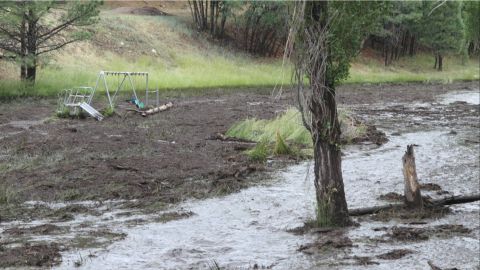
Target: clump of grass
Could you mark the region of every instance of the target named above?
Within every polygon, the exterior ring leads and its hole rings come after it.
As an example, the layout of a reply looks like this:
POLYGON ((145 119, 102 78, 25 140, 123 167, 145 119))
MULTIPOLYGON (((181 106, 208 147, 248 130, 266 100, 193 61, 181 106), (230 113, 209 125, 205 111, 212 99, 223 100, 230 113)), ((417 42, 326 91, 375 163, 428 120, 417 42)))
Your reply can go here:
POLYGON ((110 117, 114 115, 115 113, 115 109, 113 107, 109 106, 107 107, 101 112, 104 117, 110 117))
POLYGON ((250 150, 247 151, 247 156, 248 154, 249 159, 255 162, 265 162, 268 156, 269 152, 268 142, 264 140, 258 142, 254 148, 250 150))
POLYGON ((289 147, 281 136, 279 132, 277 130, 276 136, 276 140, 273 152, 276 155, 289 155, 293 153, 292 149, 289 147))
POLYGON ((0 183, 0 205, 7 205, 18 202, 17 201, 17 195, 15 191, 5 183, 3 182, 4 183, 0 183))
MULTIPOLYGON (((226 135, 232 137, 250 140, 258 142, 264 140, 270 143, 275 143, 275 148, 279 147, 285 149, 279 149, 281 154, 282 151, 287 151, 286 146, 288 149, 286 142, 308 148, 312 148, 313 144, 310 133, 302 124, 300 112, 296 108, 291 108, 282 114, 271 120, 246 119, 235 124, 227 131, 226 135)), ((339 111, 339 119, 342 135, 342 140, 350 143, 357 138, 364 137, 367 132, 367 126, 353 117, 351 112, 343 109, 339 111)), ((292 154, 292 148, 290 148, 290 154, 292 154)), ((275 149, 274 153, 277 154, 275 149)))
POLYGON ((235 137, 249 140, 258 141, 266 140, 267 142, 274 143, 276 142, 276 135, 279 134, 282 139, 301 145, 311 146, 312 144, 310 133, 306 130, 301 121, 301 116, 298 110, 294 108, 290 108, 286 112, 271 120, 267 120, 247 119, 235 124, 227 131, 226 136, 235 137))

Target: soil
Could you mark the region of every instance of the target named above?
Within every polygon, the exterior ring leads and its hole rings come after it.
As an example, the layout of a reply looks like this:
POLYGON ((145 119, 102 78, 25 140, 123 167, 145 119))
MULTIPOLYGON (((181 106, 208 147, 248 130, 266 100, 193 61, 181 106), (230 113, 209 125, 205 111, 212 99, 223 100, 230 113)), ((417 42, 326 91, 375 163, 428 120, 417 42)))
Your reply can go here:
POLYGON ((165 12, 162 11, 155 7, 148 6, 145 6, 141 7, 122 7, 116 8, 111 10, 112 13, 123 14, 141 15, 154 16, 165 16, 170 15, 165 12))
POLYGON ((409 254, 413 253, 413 251, 405 249, 395 249, 391 251, 377 256, 376 256, 377 258, 387 260, 394 260, 399 259, 409 254))
POLYGON ((469 235, 472 231, 471 229, 467 228, 460 224, 443 224, 430 227, 414 227, 394 226, 390 228, 378 228, 375 230, 387 230, 388 232, 385 236, 391 241, 423 241, 427 240, 431 237, 452 237, 452 235, 469 235))
MULTIPOLYGON (((147 117, 126 111, 131 105, 119 104, 118 114, 99 122, 91 118, 81 119, 60 119, 54 116, 57 99, 17 99, 0 103, 0 179, 0 202, 4 197, 13 202, 36 201, 69 201, 92 200, 101 205, 103 201, 123 199, 121 206, 128 209, 137 208, 146 213, 155 213, 172 203, 177 203, 190 198, 203 198, 230 193, 266 180, 270 172, 296 161, 291 159, 277 159, 262 163, 251 162, 244 153, 256 144, 246 141, 226 139, 222 136, 233 123, 248 118, 271 119, 294 104, 293 93, 287 93, 275 101, 268 90, 251 89, 230 91, 231 90, 190 91, 179 93, 164 93, 160 103, 173 102, 174 106, 169 110, 147 117)), ((421 84, 358 86, 350 85, 339 87, 337 96, 341 106, 366 119, 384 109, 377 109, 365 104, 405 102, 431 102, 437 96, 450 90, 469 89, 478 86, 478 81, 444 85, 427 85, 421 84)), ((76 214, 100 215, 97 206, 90 207, 75 204, 53 209, 46 205, 39 204, 31 205, 10 203, 0 206, 0 222, 46 218, 54 222, 72 220, 76 214)), ((15 258, 26 258, 23 265, 51 266, 59 263, 58 246, 38 243, 0 249, 0 261, 7 266, 17 266, 15 258)), ((319 241, 300 248, 305 253, 315 253, 319 250, 352 247, 352 240, 335 230, 315 231, 319 236, 319 241)), ((100 229, 87 235, 81 235, 63 246, 78 248, 102 245, 125 237, 125 235, 100 229)), ((40 226, 11 228, 3 233, 20 237, 32 235, 54 234, 67 228, 46 224, 40 226)), ((193 212, 179 211, 160 214, 155 221, 160 222, 190 217, 193 212)), ((381 144, 386 136, 370 125, 367 138, 357 141, 381 144)), ((399 237, 417 234, 417 238, 432 236, 432 231, 407 230, 403 235, 401 229, 398 233, 388 232, 399 237)), ((458 103, 458 108, 478 117, 478 107, 458 103)), ((388 219, 398 217, 399 213, 376 214, 373 219, 388 219)), ((418 213, 400 213, 400 218, 418 220, 418 213)), ((449 208, 425 214, 429 218, 444 214, 449 208)), ((105 103, 94 101, 93 107, 101 110, 105 103)), ((376 263, 367 259, 357 258, 360 264, 376 263)), ((404 114, 430 113, 420 110, 404 114)), ((137 219, 135 223, 142 224, 147 220, 137 219)), ((300 228, 296 233, 305 233, 306 228, 300 228)), ((388 109, 403 110, 396 107, 388 109)), ((447 231, 453 228, 442 228, 447 231)))
POLYGON ((44 225, 32 226, 34 227, 20 228, 16 227, 8 229, 7 229, 3 232, 12 235, 38 234, 43 235, 47 234, 60 233, 64 232, 68 230, 66 227, 61 227, 56 225, 50 224, 42 224, 44 225))
MULTIPOLYGON (((254 146, 245 142, 208 139, 218 133, 224 134, 233 123, 248 118, 271 119, 294 103, 291 93, 287 93, 277 100, 272 99, 269 91, 261 90, 229 91, 213 90, 180 97, 162 97, 162 103, 173 102, 174 106, 170 110, 146 117, 124 111, 131 106, 125 103, 117 110, 122 117, 115 115, 99 123, 93 119, 60 119, 53 116, 56 106, 56 100, 47 99, 39 100, 26 99, 0 103, 0 169, 0 173, 6 184, 16 191, 15 198, 20 201, 33 200, 49 201, 72 200, 138 199, 174 203, 190 198, 201 198, 233 192, 259 181, 274 166, 261 164, 252 164, 242 150, 254 146), (253 173, 257 177, 247 177, 253 173)), ((341 106, 363 103, 370 103, 374 100, 405 101, 430 101, 436 95, 451 89, 473 88, 476 82, 443 85, 404 85, 344 86, 338 89, 338 99, 341 106)))
POLYGON ((47 244, 30 245, 26 244, 22 246, 9 249, 3 249, 0 245, 0 268, 7 267, 33 266, 36 267, 49 267, 57 265, 61 262, 61 257, 59 248, 55 245, 45 245, 47 244))
POLYGON ((307 254, 312 254, 321 252, 326 250, 335 249, 341 249, 351 247, 353 247, 353 242, 349 237, 345 235, 345 231, 341 229, 336 229, 334 230, 330 230, 326 232, 319 234, 318 239, 314 242, 309 244, 301 245, 297 250, 307 254))

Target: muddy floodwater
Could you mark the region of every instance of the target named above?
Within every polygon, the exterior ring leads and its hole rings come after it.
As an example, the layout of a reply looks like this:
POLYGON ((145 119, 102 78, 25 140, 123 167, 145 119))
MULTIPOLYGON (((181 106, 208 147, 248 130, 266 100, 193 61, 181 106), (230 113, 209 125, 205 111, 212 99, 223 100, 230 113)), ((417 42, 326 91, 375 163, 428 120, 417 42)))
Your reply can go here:
MULTIPOLYGON (((312 164, 308 161, 279 170, 264 184, 251 187, 230 195, 202 200, 190 200, 168 209, 165 213, 188 213, 173 221, 155 221, 147 215, 123 215, 125 210, 107 211, 100 215, 78 215, 72 220, 57 224, 71 227, 70 233, 63 234, 57 238, 71 238, 86 228, 82 224, 95 224, 89 227, 106 228, 124 237, 105 247, 82 249, 69 249, 62 252, 62 262, 56 269, 70 269, 75 266, 84 269, 214 269, 215 265, 229 269, 430 269, 429 262, 441 268, 479 269, 480 235, 479 202, 453 206, 447 215, 415 222, 401 219, 377 220, 368 217, 354 218, 360 225, 340 231, 340 236, 350 239, 352 244, 345 247, 320 249, 315 252, 300 252, 300 248, 319 239, 323 233, 293 234, 291 230, 300 227, 314 216, 315 209, 312 164), (445 225, 462 226, 462 232, 448 230, 426 236, 422 239, 388 241, 392 228, 407 227, 413 230, 430 230, 445 225), (400 256, 383 256, 405 252, 400 256)), ((419 102, 383 102, 351 105, 347 108, 366 121, 374 124, 388 135, 389 141, 381 146, 366 143, 345 148, 342 166, 347 200, 350 209, 385 204, 379 197, 390 192, 403 194, 403 177, 401 169, 401 158, 408 144, 416 144, 415 150, 418 176, 421 184, 430 183, 438 185, 441 189, 422 190, 422 194, 435 198, 451 195, 478 193, 480 176, 479 165, 480 139, 478 118, 480 95, 479 89, 460 90, 436 96, 433 101, 419 102)), ((0 227, 0 232, 13 224, 4 222, 0 227)), ((55 239, 56 235, 37 238, 55 239)), ((37 221, 27 225, 42 224, 37 221)))

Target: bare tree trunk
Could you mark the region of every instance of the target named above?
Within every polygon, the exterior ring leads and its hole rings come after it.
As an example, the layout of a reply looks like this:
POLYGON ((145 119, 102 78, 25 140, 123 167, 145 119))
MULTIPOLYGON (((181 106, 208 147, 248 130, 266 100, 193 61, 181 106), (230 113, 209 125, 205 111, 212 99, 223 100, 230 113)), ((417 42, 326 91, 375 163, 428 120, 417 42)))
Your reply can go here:
POLYGON ((35 83, 36 76, 37 60, 37 39, 36 41, 37 33, 37 23, 38 19, 35 16, 32 10, 29 10, 28 19, 28 26, 26 38, 27 44, 26 43, 28 54, 28 62, 26 72, 26 80, 33 84, 35 83))
POLYGON ((214 0, 210 0, 210 33, 213 37, 214 33, 214 23, 215 9, 215 5, 216 1, 214 0))
POLYGON ((20 77, 22 81, 26 81, 27 71, 26 61, 27 55, 27 37, 26 39, 27 32, 26 34, 27 22, 24 14, 22 19, 20 31, 21 51, 21 58, 20 77))
POLYGON ((443 69, 443 58, 441 54, 438 54, 438 60, 439 58, 438 65, 438 71, 442 71, 443 69))
POLYGON ((416 168, 413 145, 408 145, 407 150, 402 158, 403 166, 403 172, 405 184, 404 194, 405 196, 405 202, 407 206, 414 208, 423 208, 423 201, 421 196, 420 187, 417 178, 416 168))
POLYGON ((438 58, 438 54, 436 53, 434 54, 435 58, 434 69, 437 69, 438 58))
MULTIPOLYGON (((330 226, 332 225, 343 226, 350 224, 347 205, 344 190, 341 166, 341 152, 338 144, 340 137, 340 128, 337 115, 337 110, 335 98, 335 89, 328 83, 326 75, 327 65, 327 43, 325 38, 320 44, 318 54, 312 68, 311 74, 308 74, 313 92, 311 98, 312 130, 311 130, 314 147, 314 169, 317 204, 317 221, 320 226, 330 226)), ((306 3, 311 7, 306 9, 307 21, 310 21, 312 25, 320 26, 320 31, 325 31, 328 17, 327 14, 328 7, 327 2, 312 2, 306 3)))

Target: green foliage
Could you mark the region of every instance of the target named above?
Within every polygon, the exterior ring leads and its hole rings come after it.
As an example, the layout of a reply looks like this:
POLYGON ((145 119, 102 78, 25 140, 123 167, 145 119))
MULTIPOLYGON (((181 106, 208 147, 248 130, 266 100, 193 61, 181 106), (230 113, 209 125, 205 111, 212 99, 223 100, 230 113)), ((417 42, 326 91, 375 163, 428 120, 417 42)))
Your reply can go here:
POLYGON ((301 121, 300 113, 295 108, 290 108, 284 113, 271 120, 267 120, 247 119, 235 124, 227 131, 226 135, 232 137, 241 138, 256 141, 266 141, 270 143, 276 143, 277 134, 283 139, 294 143, 306 146, 311 146, 312 142, 310 134, 304 127, 301 121))
POLYGON ((98 1, 80 1, 82 0, 64 2, 54 1, 3 1, 0 10, 0 49, 4 50, 7 54, 7 58, 16 62, 22 67, 20 78, 28 81, 33 84, 36 78, 36 69, 39 64, 45 64, 40 62, 39 56, 59 49, 70 43, 88 39, 93 33, 83 28, 96 22, 99 13, 98 6, 102 3, 98 1))
POLYGON ((473 46, 472 51, 480 51, 480 1, 464 1, 463 4, 464 10, 463 14, 465 26, 466 38, 467 45, 471 42, 473 46))
POLYGON ((420 23, 419 30, 421 34, 420 39, 421 43, 430 48, 436 53, 444 54, 445 52, 458 51, 462 43, 464 30, 462 26, 461 7, 461 3, 454 1, 436 2, 424 1, 422 4, 422 9, 423 15, 420 23))
POLYGON ((273 153, 276 155, 289 155, 293 153, 292 149, 289 147, 281 136, 279 132, 277 130, 276 134, 275 147, 274 145, 273 153))
POLYGON ((264 140, 263 140, 259 142, 258 142, 254 148, 250 150, 247 151, 247 154, 250 160, 257 162, 265 162, 268 156, 269 152, 268 141, 264 140))
POLYGON ((327 39, 328 57, 328 61, 326 73, 327 85, 333 87, 348 77, 351 61, 358 55, 365 37, 372 32, 378 27, 380 15, 384 12, 387 6, 384 2, 358 1, 333 1, 329 3, 329 12, 331 20, 327 39))
POLYGON ((109 106, 107 107, 103 110, 102 111, 102 115, 105 117, 110 117, 114 115, 115 113, 115 109, 113 107, 109 106))
POLYGON ((6 182, 0 182, 0 208, 2 204, 5 205, 16 203, 18 198, 17 199, 17 195, 13 188, 9 187, 6 182))

